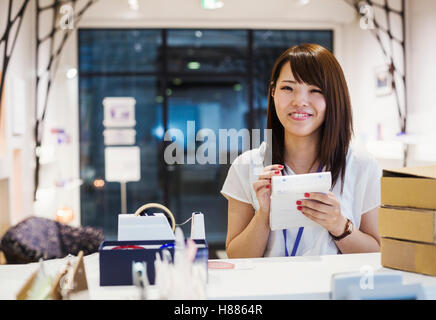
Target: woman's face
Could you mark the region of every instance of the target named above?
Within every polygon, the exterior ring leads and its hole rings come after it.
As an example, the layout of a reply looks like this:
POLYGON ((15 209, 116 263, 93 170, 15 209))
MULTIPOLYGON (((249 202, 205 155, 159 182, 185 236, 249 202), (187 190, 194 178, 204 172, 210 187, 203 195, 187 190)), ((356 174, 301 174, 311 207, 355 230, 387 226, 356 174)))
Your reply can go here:
POLYGON ((318 87, 304 83, 298 83, 295 79, 292 73, 291 68, 289 63, 285 63, 282 68, 273 93, 274 101, 277 115, 287 134, 303 137, 309 136, 317 132, 325 118, 326 103, 324 95, 318 87))

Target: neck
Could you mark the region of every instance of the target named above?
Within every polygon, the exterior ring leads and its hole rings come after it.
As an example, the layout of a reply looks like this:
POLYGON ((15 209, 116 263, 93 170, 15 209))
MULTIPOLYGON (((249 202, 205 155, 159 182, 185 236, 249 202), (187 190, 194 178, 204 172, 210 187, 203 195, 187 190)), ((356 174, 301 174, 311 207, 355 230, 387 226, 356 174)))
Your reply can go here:
POLYGON ((296 136, 285 132, 285 142, 284 140, 285 148, 284 159, 285 163, 289 165, 293 171, 297 174, 305 173, 309 173, 315 170, 319 164, 317 157, 319 149, 319 140, 320 138, 318 133, 315 133, 309 136, 303 137, 296 136))

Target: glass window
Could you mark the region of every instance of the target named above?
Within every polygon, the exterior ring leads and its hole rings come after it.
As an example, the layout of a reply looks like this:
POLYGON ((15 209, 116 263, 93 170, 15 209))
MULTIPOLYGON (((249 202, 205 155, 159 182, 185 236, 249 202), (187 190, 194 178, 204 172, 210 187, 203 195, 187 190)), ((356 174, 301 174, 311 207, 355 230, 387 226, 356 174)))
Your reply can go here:
POLYGON ((121 72, 150 72, 159 70, 161 58, 161 41, 162 39, 160 30, 147 30, 125 29, 116 30, 96 29, 81 29, 79 32, 79 57, 80 71, 83 73, 91 73, 96 72, 100 73, 121 72))
MULTIPOLYGON (((136 129, 135 145, 141 149, 141 181, 127 183, 127 212, 132 213, 143 204, 150 202, 161 203, 170 208, 175 215, 176 223, 183 223, 195 211, 204 212, 207 240, 210 246, 224 247, 227 228, 227 200, 219 194, 232 160, 230 147, 224 151, 227 164, 220 163, 220 142, 219 130, 262 129, 266 128, 267 87, 273 63, 283 51, 295 44, 307 42, 318 43, 332 50, 333 33, 329 30, 251 30, 173 29, 169 30, 145 29, 80 29, 79 34, 79 91, 80 113, 80 176, 84 182, 81 188, 81 221, 83 225, 102 227, 108 240, 117 239, 117 216, 121 211, 121 183, 105 182, 103 107, 102 102, 105 97, 135 97, 136 129), (164 160, 165 147, 174 141, 164 141, 164 134, 171 129, 179 129, 183 137, 183 154, 184 164, 169 164, 164 160), (214 134, 217 144, 214 155, 210 148, 203 154, 209 163, 199 164, 197 153, 214 134), (192 140, 195 146, 193 151, 187 147, 192 140), (193 131, 188 130, 188 123, 194 124, 193 131), (188 157, 193 157, 194 163, 188 164, 188 157), (215 156, 215 163, 210 163, 215 156)), ((190 233, 190 223, 182 227, 187 237, 190 233)), ((237 147, 238 155, 244 150, 241 142, 237 147)))
MULTIPOLYGON (((227 209, 227 201, 220 195, 220 191, 226 177, 229 166, 230 154, 225 154, 226 163, 220 164, 220 152, 219 143, 228 143, 220 140, 219 129, 234 129, 239 130, 248 127, 247 118, 249 111, 247 100, 248 93, 245 78, 229 77, 193 77, 176 78, 170 79, 169 87, 172 93, 168 98, 168 128, 180 130, 183 134, 184 163, 170 166, 169 184, 170 208, 177 216, 177 221, 184 221, 190 217, 193 211, 202 211, 205 216, 205 225, 208 241, 212 243, 224 243, 226 235, 227 209), (195 163, 188 163, 188 156, 195 163), (193 147, 188 148, 188 144, 193 147)), ((190 235, 190 225, 186 225, 184 229, 185 234, 190 235)), ((238 151, 242 151, 242 141, 238 147, 238 151)))
POLYGON ((105 129, 103 125, 103 106, 102 102, 105 97, 133 97, 136 101, 135 111, 136 115, 136 129, 135 145, 140 147, 141 169, 141 182, 128 182, 126 186, 127 192, 127 212, 134 212, 143 204, 147 202, 163 202, 163 183, 161 171, 159 148, 161 142, 163 126, 162 117, 162 105, 156 102, 158 94, 158 84, 155 77, 149 76, 134 77, 114 76, 94 76, 80 78, 80 176, 84 182, 81 187, 81 224, 103 227, 107 238, 116 238, 117 232, 117 215, 121 213, 121 190, 120 183, 114 182, 105 182, 103 187, 95 182, 105 180, 105 145, 103 133, 105 129))

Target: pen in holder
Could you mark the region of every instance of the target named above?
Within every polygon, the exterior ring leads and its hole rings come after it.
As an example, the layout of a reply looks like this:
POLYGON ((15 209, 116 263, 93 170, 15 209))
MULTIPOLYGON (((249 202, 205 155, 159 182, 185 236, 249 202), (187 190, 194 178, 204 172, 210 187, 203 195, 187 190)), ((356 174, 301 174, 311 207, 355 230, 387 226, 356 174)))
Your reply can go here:
POLYGON ((155 279, 155 285, 160 299, 206 299, 207 269, 207 265, 203 261, 195 262, 198 248, 194 241, 190 238, 186 240, 186 246, 183 231, 178 226, 175 233, 176 239, 174 249, 174 257, 172 262, 171 253, 166 248, 162 252, 162 259, 159 253, 156 253, 156 257, 154 263, 156 276, 155 279))

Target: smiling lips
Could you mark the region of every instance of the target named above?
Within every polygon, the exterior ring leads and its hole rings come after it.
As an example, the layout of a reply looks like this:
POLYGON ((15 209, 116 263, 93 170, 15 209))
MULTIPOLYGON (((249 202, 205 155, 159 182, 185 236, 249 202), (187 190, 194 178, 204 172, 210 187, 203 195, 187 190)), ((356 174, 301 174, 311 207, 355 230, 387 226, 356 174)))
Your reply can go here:
POLYGON ((294 112, 289 114, 292 119, 298 121, 303 121, 308 119, 314 115, 308 113, 299 111, 300 112, 294 112))

